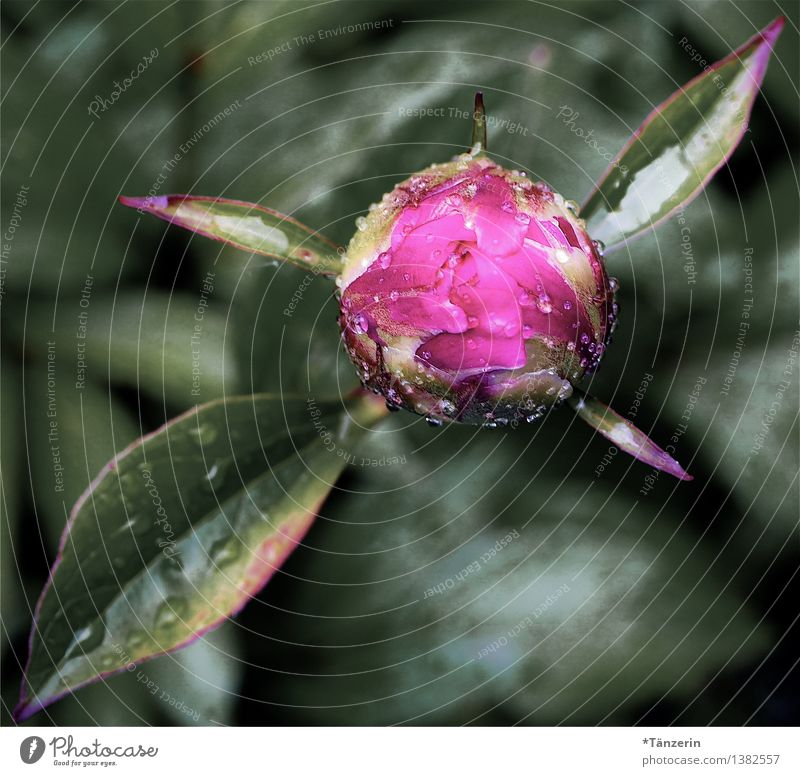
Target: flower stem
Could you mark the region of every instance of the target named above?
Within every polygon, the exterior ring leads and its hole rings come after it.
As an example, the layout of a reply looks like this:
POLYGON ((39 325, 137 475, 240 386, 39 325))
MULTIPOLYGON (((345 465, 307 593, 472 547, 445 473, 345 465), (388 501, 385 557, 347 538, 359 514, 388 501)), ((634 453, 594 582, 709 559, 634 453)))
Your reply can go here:
POLYGON ((486 152, 488 147, 487 129, 485 109, 483 99, 483 93, 479 91, 475 95, 472 132, 472 148, 475 149, 476 145, 480 146, 480 151, 486 152))

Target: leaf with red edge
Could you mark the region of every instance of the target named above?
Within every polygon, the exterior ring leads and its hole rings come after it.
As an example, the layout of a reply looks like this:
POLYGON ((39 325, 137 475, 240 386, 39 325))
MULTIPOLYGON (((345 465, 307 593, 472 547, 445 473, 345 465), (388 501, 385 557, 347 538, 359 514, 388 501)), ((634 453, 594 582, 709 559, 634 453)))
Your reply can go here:
POLYGON ((257 204, 211 197, 184 195, 167 195, 152 197, 119 197, 121 203, 142 213, 146 212, 171 223, 210 238, 249 252, 285 261, 320 274, 334 276, 341 271, 341 259, 337 245, 293 218, 257 204))
POLYGON ((583 205, 581 213, 593 238, 606 244, 608 251, 654 227, 697 196, 734 151, 745 133, 752 106, 760 88, 774 44, 784 24, 781 16, 736 50, 679 89, 652 111, 607 169, 583 205))
POLYGON ((571 408, 586 422, 620 449, 642 462, 668 473, 682 480, 690 480, 694 479, 670 455, 651 441, 649 437, 598 399, 576 390, 567 401, 571 408))
POLYGON ((216 401, 197 407, 133 444, 108 464, 74 506, 48 582, 38 602, 30 642, 30 653, 16 716, 21 721, 71 691, 137 663, 184 646, 238 612, 259 591, 302 540, 364 430, 386 413, 386 407, 369 394, 341 402, 257 395, 216 401))

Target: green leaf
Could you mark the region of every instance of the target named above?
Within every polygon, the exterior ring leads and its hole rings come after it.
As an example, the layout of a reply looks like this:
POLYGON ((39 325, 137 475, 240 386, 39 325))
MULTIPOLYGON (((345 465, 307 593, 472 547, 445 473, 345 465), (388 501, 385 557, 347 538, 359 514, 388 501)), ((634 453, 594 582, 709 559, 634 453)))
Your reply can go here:
MULTIPOLYGON (((123 449, 143 433, 128 408, 112 393, 87 380, 77 388, 69 357, 75 358, 71 342, 52 352, 52 360, 41 360, 30 365, 25 372, 27 403, 25 417, 28 436, 26 464, 31 484, 33 503, 42 541, 37 537, 36 543, 54 553, 64 528, 71 506, 86 489, 99 469, 119 450, 123 449), (47 401, 40 401, 42 386, 48 386, 47 401)), ((33 525, 28 530, 37 531, 33 525)))
POLYGON ((653 227, 698 195, 733 152, 746 131, 750 113, 764 76, 771 51, 784 23, 781 16, 739 48, 678 90, 650 114, 611 163, 582 207, 581 214, 594 238, 613 248, 653 227))
POLYGON ((173 224, 240 249, 277 259, 284 260, 319 274, 335 276, 341 271, 341 259, 336 245, 291 217, 257 204, 211 197, 180 195, 154 197, 120 197, 120 202, 143 213, 147 212, 173 224))
POLYGON ((132 386, 179 412, 199 403, 240 392, 237 363, 233 349, 235 338, 228 333, 226 312, 216 299, 215 278, 207 276, 194 292, 185 291, 170 293, 156 289, 126 290, 115 296, 100 296, 84 310, 73 297, 60 302, 53 323, 53 307, 44 302, 29 302, 27 315, 8 321, 8 327, 24 345, 27 357, 43 361, 49 357, 51 344, 55 344, 64 368, 59 367, 59 389, 67 387, 76 378, 81 382, 132 386), (77 371, 74 359, 79 345, 83 367, 77 371))
MULTIPOLYGON (((482 724, 492 719, 537 724, 616 722, 667 693, 674 702, 691 699, 717 670, 741 670, 770 648, 770 635, 757 601, 745 601, 737 588, 745 583, 713 540, 699 535, 697 516, 672 501, 626 492, 619 483, 567 476, 568 467, 546 462, 543 438, 522 449, 521 433, 472 433, 463 429, 391 429, 388 421, 362 451, 367 460, 378 461, 350 480, 349 491, 325 503, 315 546, 323 552, 302 552, 298 574, 306 583, 293 587, 292 612, 262 627, 275 634, 292 633, 292 645, 270 644, 261 655, 267 678, 252 694, 290 707, 287 724, 334 724, 346 706, 349 724, 482 724), (315 666, 314 677, 289 673, 300 642, 306 664, 315 666)), ((389 420, 395 427, 406 422, 400 412, 389 420)), ((541 434, 550 440, 550 418, 541 434)))
POLYGON ((0 608, 3 614, 3 627, 0 636, 0 657, 4 658, 11 639, 24 627, 27 616, 24 593, 24 581, 19 564, 20 492, 22 481, 23 462, 19 452, 19 442, 24 436, 22 421, 24 403, 19 381, 19 372, 15 365, 4 362, 0 382, 0 608))
POLYGON ((200 283, 195 292, 168 293, 150 290, 125 293, 90 310, 87 329, 87 372, 97 378, 107 367, 109 380, 115 383, 124 383, 163 399, 179 410, 235 392, 238 371, 226 325, 227 321, 225 310, 215 303, 213 281, 200 283))
MULTIPOLYGON (((122 6, 104 11, 36 6, 24 2, 3 36, 3 141, 2 220, 11 257, 4 255, 6 290, 21 296, 82 282, 90 274, 96 287, 114 287, 139 269, 135 263, 124 260, 131 233, 131 218, 124 218, 115 201, 122 185, 147 191, 186 136, 180 121, 184 83, 179 73, 188 65, 182 46, 169 44, 187 29, 186 10, 179 5, 122 6), (127 76, 138 71, 140 75, 124 89, 127 76)), ((179 185, 182 168, 170 174, 170 186, 179 185)))
POLYGON ((371 396, 347 401, 342 415, 342 402, 260 395, 217 401, 195 408, 130 447, 107 465, 73 509, 51 577, 40 598, 31 637, 31 651, 17 717, 22 720, 77 687, 185 645, 234 614, 261 589, 303 537, 347 461, 360 434, 387 411, 371 396))
POLYGON ((700 459, 705 458, 744 517, 730 524, 730 535, 750 552, 756 552, 772 560, 783 550, 797 550, 800 527, 798 476, 800 469, 800 451, 798 447, 798 408, 800 404, 800 382, 797 377, 800 361, 800 330, 777 326, 761 341, 758 330, 729 326, 726 320, 720 328, 722 342, 731 350, 709 356, 706 352, 692 353, 681 361, 682 368, 665 398, 664 414, 676 424, 680 423, 698 376, 706 375, 707 382, 697 396, 692 412, 693 421, 688 424, 685 443, 700 459))

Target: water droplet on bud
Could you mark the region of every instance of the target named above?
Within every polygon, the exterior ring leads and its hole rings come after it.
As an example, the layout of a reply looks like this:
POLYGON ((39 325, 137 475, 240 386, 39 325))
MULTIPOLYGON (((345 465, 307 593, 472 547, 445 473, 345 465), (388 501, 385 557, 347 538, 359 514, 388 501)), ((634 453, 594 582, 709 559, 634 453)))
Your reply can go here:
POLYGON ((366 317, 363 313, 359 313, 353 320, 355 329, 357 333, 363 334, 367 333, 368 329, 368 321, 366 317))

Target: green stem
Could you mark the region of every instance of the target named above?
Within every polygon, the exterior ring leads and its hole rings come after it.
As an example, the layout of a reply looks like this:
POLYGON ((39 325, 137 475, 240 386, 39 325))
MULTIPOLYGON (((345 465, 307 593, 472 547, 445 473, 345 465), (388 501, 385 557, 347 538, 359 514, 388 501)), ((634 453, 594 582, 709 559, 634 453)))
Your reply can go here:
POLYGON ((480 144, 480 150, 486 152, 488 148, 486 117, 483 99, 483 93, 479 91, 475 93, 472 133, 472 148, 474 149, 476 145, 480 144))

